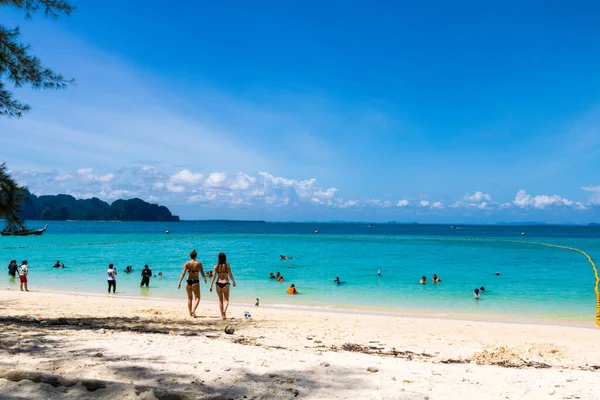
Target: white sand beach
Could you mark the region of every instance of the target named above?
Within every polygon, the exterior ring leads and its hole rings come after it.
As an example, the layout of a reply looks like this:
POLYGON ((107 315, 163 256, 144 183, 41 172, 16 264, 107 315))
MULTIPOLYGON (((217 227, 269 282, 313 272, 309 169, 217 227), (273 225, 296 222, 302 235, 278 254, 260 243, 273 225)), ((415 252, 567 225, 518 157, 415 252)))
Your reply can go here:
POLYGON ((117 295, 80 295, 4 290, 0 294, 0 399, 97 399, 470 399, 600 399, 600 328, 390 316, 273 308, 251 308, 251 319, 242 318, 247 307, 231 306, 229 314, 233 319, 221 322, 216 304, 201 303, 197 319, 189 318, 184 297, 178 302, 163 300, 121 298, 117 295), (226 324, 235 327, 234 335, 224 334, 226 324))

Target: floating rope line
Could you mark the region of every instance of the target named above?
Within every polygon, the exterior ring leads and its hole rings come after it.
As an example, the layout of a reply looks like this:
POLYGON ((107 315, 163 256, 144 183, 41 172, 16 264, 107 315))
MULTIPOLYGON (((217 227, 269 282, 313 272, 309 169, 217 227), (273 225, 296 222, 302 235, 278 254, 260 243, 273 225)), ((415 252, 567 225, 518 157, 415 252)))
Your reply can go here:
POLYGON ((572 247, 538 242, 519 241, 513 240, 503 240, 506 242, 536 245, 564 249, 572 251, 577 252, 585 256, 591 265, 593 269, 595 275, 595 279, 596 309, 596 322, 599 327, 600 325, 600 293, 599 289, 600 283, 600 277, 596 266, 594 262, 591 257, 587 253, 580 249, 572 247))

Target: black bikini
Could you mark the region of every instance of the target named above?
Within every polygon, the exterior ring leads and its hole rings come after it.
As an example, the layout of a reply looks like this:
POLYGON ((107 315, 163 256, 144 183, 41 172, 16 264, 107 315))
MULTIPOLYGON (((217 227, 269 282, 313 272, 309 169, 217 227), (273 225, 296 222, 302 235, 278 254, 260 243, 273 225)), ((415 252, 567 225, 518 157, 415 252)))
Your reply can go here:
POLYGON ((185 282, 187 282, 187 284, 191 286, 195 284, 199 284, 200 281, 198 280, 189 279, 185 282))
MULTIPOLYGON (((229 285, 231 284, 228 282, 223 283, 219 282, 215 282, 218 287, 222 289, 229 285)), ((216 270, 217 276, 221 273, 229 273, 228 269, 226 265, 224 265, 225 269, 225 271, 219 271, 219 267, 217 267, 217 272, 216 270)))

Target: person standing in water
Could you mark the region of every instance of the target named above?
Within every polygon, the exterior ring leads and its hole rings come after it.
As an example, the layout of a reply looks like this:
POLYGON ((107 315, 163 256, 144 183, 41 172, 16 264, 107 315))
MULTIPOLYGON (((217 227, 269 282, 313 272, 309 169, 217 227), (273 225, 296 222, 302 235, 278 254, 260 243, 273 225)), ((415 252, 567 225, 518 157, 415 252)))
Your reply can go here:
POLYGON ((219 253, 218 258, 218 264, 214 266, 214 271, 210 286, 210 292, 212 292, 213 284, 217 278, 216 289, 219 300, 219 304, 222 320, 226 320, 226 314, 229 304, 230 286, 229 279, 231 278, 234 287, 237 285, 231 271, 231 268, 227 261, 225 253, 219 253))
POLYGON ((142 278, 142 280, 140 286, 141 287, 143 287, 145 284, 147 288, 149 285, 150 278, 152 275, 152 271, 150 270, 148 265, 146 264, 143 269, 141 274, 142 278))
POLYGON ((12 277, 10 278, 15 278, 16 276, 16 272, 18 269, 19 268, 17 263, 16 260, 11 260, 10 264, 8 266, 8 274, 12 277))
POLYGON ((112 286, 113 291, 113 295, 115 293, 116 289, 116 280, 115 278, 117 274, 117 272, 114 268, 113 264, 109 264, 109 266, 107 272, 108 278, 107 276, 108 288, 108 292, 109 294, 112 286))
POLYGON ((28 292, 27 282, 28 282, 27 278, 28 272, 28 262, 25 260, 23 260, 19 270, 20 285, 20 289, 22 292, 24 287, 26 292, 27 290, 28 292))
POLYGON ((196 310, 200 301, 199 273, 201 275, 206 285, 207 281, 203 268, 202 263, 197 261, 197 253, 195 249, 190 253, 190 260, 185 263, 180 278, 178 285, 178 289, 180 289, 182 281, 187 271, 188 273, 188 278, 186 281, 186 288, 188 299, 188 308, 191 317, 196 318, 196 310), (192 301, 195 297, 193 308, 192 305, 192 301))

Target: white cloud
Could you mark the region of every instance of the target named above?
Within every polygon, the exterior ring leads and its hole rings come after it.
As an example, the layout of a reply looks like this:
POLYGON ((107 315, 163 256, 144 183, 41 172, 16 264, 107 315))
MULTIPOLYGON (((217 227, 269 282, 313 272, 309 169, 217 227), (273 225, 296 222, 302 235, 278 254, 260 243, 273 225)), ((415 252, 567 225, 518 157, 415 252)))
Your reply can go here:
POLYGON ((214 172, 209 175, 204 184, 205 187, 209 187, 216 188, 224 186, 227 176, 225 173, 219 172, 214 172))
POLYGON ((440 209, 445 207, 441 201, 437 201, 431 204, 431 208, 436 209, 440 209))
POLYGON ((425 200, 421 200, 419 203, 420 207, 427 207, 432 203, 429 201, 425 200))
POLYGON ((480 191, 476 191, 472 196, 467 193, 462 197, 462 199, 457 201, 453 204, 448 207, 452 208, 474 208, 483 209, 488 208, 495 205, 492 201, 491 195, 484 193, 480 191))
POLYGON ((65 181, 73 179, 73 177, 71 174, 67 173, 62 173, 53 178, 56 181, 65 181))
POLYGON ((409 205, 409 201, 405 199, 402 199, 401 201, 400 199, 396 205, 398 207, 407 207, 409 205))
POLYGON ((479 203, 483 201, 491 201, 491 196, 488 194, 483 193, 479 191, 476 191, 473 195, 469 196, 468 193, 465 195, 464 199, 472 202, 479 203))
POLYGON ((181 193, 185 191, 185 187, 180 185, 176 185, 170 182, 169 181, 166 185, 166 189, 170 192, 175 193, 181 193))
POLYGON ((596 185, 598 186, 587 186, 581 187, 581 189, 588 192, 592 192, 592 193, 588 200, 590 204, 595 205, 600 205, 600 185, 596 185))
POLYGON ((81 168, 76 171, 78 175, 83 176, 87 181, 103 183, 107 183, 111 181, 115 178, 115 174, 109 173, 102 175, 96 175, 92 174, 93 168, 81 168))
MULTIPOLYGON (((190 185, 199 183, 203 179, 203 175, 200 173, 195 173, 187 169, 183 169, 170 177, 171 183, 175 184, 179 184, 190 185)), ((146 168, 148 167, 143 167, 146 168)))
POLYGON ((115 175, 111 173, 107 173, 109 174, 101 175, 96 175, 88 176, 88 179, 93 180, 104 183, 112 181, 115 177, 115 175))
POLYGON ((525 190, 519 190, 513 202, 514 205, 521 208, 530 208, 543 209, 552 206, 573 206, 573 201, 567 199, 555 194, 553 195, 540 195, 532 196, 527 194, 525 190))

